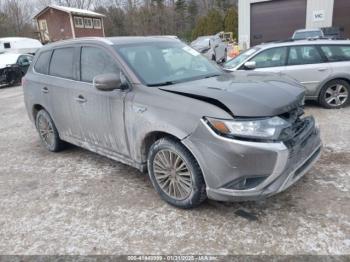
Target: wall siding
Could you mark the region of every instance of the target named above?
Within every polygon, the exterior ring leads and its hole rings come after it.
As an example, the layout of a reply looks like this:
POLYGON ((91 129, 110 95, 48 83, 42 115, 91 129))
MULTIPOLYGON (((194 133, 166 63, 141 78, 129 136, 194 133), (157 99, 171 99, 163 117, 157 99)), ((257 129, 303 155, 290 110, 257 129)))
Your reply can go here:
POLYGON ((38 17, 37 20, 39 20, 46 19, 47 23, 48 30, 51 42, 72 38, 72 33, 69 15, 68 13, 59 10, 53 9, 49 9, 49 10, 38 17))

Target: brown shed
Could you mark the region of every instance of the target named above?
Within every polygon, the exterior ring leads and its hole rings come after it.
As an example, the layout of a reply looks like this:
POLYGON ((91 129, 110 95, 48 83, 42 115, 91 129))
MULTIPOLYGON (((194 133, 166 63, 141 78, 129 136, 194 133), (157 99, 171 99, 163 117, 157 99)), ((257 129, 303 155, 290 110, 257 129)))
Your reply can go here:
POLYGON ((92 11, 68 7, 53 5, 49 5, 37 14, 34 18, 36 21, 40 40, 43 43, 53 42, 66 39, 81 37, 86 37, 90 36, 105 37, 103 21, 104 15, 92 11))

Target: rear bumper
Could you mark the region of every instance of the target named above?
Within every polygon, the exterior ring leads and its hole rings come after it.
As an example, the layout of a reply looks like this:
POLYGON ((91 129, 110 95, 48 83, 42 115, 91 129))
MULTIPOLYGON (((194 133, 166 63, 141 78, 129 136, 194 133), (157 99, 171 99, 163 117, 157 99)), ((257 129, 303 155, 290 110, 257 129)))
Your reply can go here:
POLYGON ((307 128, 291 143, 271 143, 249 142, 225 138, 220 136, 215 133, 203 122, 191 136, 184 140, 185 145, 193 152, 201 167, 207 187, 207 194, 210 199, 222 201, 234 201, 257 200, 271 196, 285 190, 298 181, 301 177, 307 173, 320 156, 322 145, 318 128, 316 128, 313 118, 308 118, 309 122, 307 128), (248 188, 241 189, 237 189, 237 185, 236 181, 243 181, 244 184, 248 181, 259 181, 248 188))

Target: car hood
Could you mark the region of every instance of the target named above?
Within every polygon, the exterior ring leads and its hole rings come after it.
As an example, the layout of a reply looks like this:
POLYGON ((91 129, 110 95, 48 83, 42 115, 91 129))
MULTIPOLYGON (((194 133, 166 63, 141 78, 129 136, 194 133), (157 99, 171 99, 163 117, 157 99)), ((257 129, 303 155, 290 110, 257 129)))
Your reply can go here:
POLYGON ((259 117, 274 116, 282 114, 292 110, 300 105, 304 97, 304 88, 296 82, 288 78, 284 78, 276 74, 255 72, 248 72, 242 71, 205 79, 161 87, 161 90, 189 97, 210 103, 222 108, 233 116, 246 117, 259 117))

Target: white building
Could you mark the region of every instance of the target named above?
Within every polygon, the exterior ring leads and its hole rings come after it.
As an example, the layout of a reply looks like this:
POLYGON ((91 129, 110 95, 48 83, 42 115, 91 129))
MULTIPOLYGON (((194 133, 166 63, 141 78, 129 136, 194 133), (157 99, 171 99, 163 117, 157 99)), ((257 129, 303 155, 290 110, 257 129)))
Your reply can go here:
POLYGON ((242 49, 264 42, 281 40, 285 40, 290 38, 295 30, 307 28, 308 29, 333 27, 340 31, 342 37, 350 38, 350 0, 239 0, 238 4, 239 14, 239 43, 242 49))

